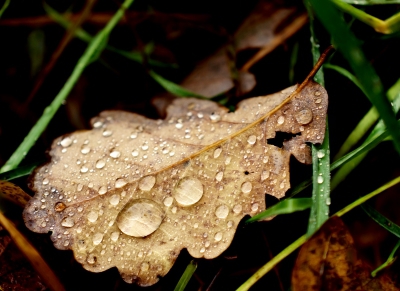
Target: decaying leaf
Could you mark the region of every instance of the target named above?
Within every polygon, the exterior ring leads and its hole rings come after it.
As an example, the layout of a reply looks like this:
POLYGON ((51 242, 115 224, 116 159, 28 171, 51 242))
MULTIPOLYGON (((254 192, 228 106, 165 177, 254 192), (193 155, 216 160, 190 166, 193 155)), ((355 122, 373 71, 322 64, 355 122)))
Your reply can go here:
POLYGON ((243 100, 233 113, 211 101, 192 99, 176 99, 168 109, 166 120, 152 120, 136 114, 119 111, 105 111, 92 120, 93 130, 74 132, 54 140, 50 153, 52 159, 49 163, 37 169, 33 178, 33 189, 36 193, 24 210, 24 219, 27 227, 36 232, 44 233, 52 231, 51 238, 58 249, 72 249, 77 260, 88 270, 98 272, 116 266, 125 281, 146 285, 153 284, 171 268, 181 249, 186 248, 193 257, 216 258, 230 245, 239 221, 247 214, 254 215, 265 209, 265 193, 281 198, 289 187, 289 158, 292 153, 301 162, 310 162, 309 148, 304 142, 321 143, 324 135, 327 104, 327 95, 325 89, 312 81, 308 81, 275 94, 243 100), (295 136, 284 143, 282 148, 267 143, 279 131, 291 133, 295 136))
POLYGON ((382 274, 373 278, 369 275, 372 269, 361 260, 357 255, 352 236, 340 218, 335 216, 327 221, 312 237, 307 243, 303 245, 299 253, 292 275, 292 291, 315 290, 324 290, 328 291, 347 290, 400 290, 388 275, 382 274))

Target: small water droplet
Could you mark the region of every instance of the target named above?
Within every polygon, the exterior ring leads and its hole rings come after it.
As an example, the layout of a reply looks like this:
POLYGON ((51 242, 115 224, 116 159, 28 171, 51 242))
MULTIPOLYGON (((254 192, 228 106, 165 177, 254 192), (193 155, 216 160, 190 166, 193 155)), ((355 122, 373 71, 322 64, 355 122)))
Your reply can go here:
POLYGON ((81 153, 84 154, 88 154, 90 151, 91 150, 90 147, 86 146, 88 145, 83 145, 81 148, 81 153))
POLYGON ((217 232, 214 237, 215 241, 217 241, 217 242, 222 240, 223 234, 222 236, 222 232, 217 232))
POLYGON ((57 202, 55 205, 55 211, 59 212, 63 211, 66 207, 66 206, 65 204, 61 202, 57 202))
POLYGON ((150 266, 149 265, 148 263, 144 262, 141 264, 141 271, 144 272, 148 271, 150 266))
POLYGON ((175 205, 171 210, 172 213, 175 214, 176 214, 177 210, 177 208, 175 205))
POLYGON ((257 203, 253 203, 251 206, 251 208, 252 212, 256 212, 258 210, 259 206, 259 204, 257 203))
POLYGON ((242 206, 239 204, 235 205, 233 208, 233 212, 237 214, 241 213, 242 211, 242 206))
POLYGON ((331 198, 329 197, 327 198, 326 199, 326 205, 329 205, 327 206, 331 205, 331 198))
POLYGON ((87 215, 87 219, 91 222, 92 222, 92 223, 97 221, 98 217, 98 212, 94 211, 90 211, 87 215))
POLYGON ((147 151, 149 147, 146 143, 144 146, 143 144, 141 148, 143 149, 141 150, 147 151))
POLYGON ((116 178, 115 187, 116 188, 120 188, 124 187, 127 183, 127 181, 123 178, 118 178, 117 180, 116 178))
POLYGON ((137 137, 137 133, 135 132, 131 134, 130 137, 132 139, 136 139, 137 137))
POLYGON ((150 191, 153 187, 155 185, 156 179, 154 176, 146 176, 142 178, 139 183, 139 189, 143 191, 150 191))
POLYGON ((322 100, 323 99, 319 98, 315 100, 315 103, 318 104, 322 102, 322 100))
POLYGON ((104 167, 106 163, 104 160, 101 159, 97 161, 95 167, 98 169, 100 169, 104 167))
POLYGON ((200 250, 200 253, 204 253, 205 252, 205 248, 203 246, 200 250))
POLYGON ((220 155, 222 151, 222 148, 216 148, 213 154, 214 159, 215 158, 218 158, 220 155))
POLYGON ((224 204, 221 205, 216 208, 215 215, 219 218, 224 219, 228 216, 229 212, 229 207, 224 204))
POLYGON ((47 178, 43 179, 42 184, 44 185, 48 185, 49 184, 49 180, 50 179, 47 178))
POLYGON ((93 125, 94 128, 99 128, 103 126, 104 124, 104 122, 100 120, 93 123, 93 125))
POLYGON ((158 229, 161 223, 164 218, 164 213, 161 207, 154 201, 147 199, 137 199, 125 205, 123 209, 118 215, 116 221, 119 228, 122 232, 128 235, 135 237, 144 237, 151 234, 158 229))
POLYGON ((112 241, 116 242, 118 240, 120 233, 118 232, 112 232, 110 237, 112 241))
POLYGON ((176 123, 175 126, 177 129, 181 129, 183 126, 183 124, 181 123, 176 123))
POLYGON ((284 116, 280 115, 282 116, 279 116, 278 120, 277 118, 277 123, 281 125, 282 124, 283 124, 285 120, 284 116))
POLYGON ((105 129, 102 134, 104 137, 108 137, 112 135, 112 131, 110 130, 105 129))
POLYGON ((88 263, 90 264, 94 264, 96 262, 96 258, 93 254, 89 254, 87 260, 88 263))
POLYGON ((120 157, 121 155, 122 154, 118 151, 117 150, 113 150, 110 154, 111 157, 115 159, 120 157))
POLYGON ((82 190, 83 188, 83 184, 78 184, 77 186, 77 190, 78 192, 82 190))
POLYGON ((241 185, 241 188, 242 192, 246 194, 251 192, 252 188, 252 186, 251 182, 247 182, 249 181, 245 182, 241 185))
POLYGON ((192 205, 196 203, 202 198, 203 194, 203 186, 201 182, 196 178, 192 177, 184 177, 184 178, 180 180, 174 190, 174 196, 176 200, 180 205, 184 206, 188 206, 192 205))
POLYGON ((322 184, 324 182, 324 178, 322 176, 318 176, 317 180, 318 184, 322 184))
POLYGON ((83 166, 80 171, 81 173, 85 173, 88 172, 89 169, 85 166, 83 166))
POLYGON ((221 181, 223 178, 223 174, 224 174, 222 171, 217 173, 215 178, 217 181, 221 181))
POLYGON ((229 165, 231 161, 231 157, 227 157, 225 161, 225 165, 229 165))
POLYGON ((227 227, 230 228, 234 225, 234 222, 231 220, 227 222, 227 227))
POLYGON ((308 108, 306 108, 297 112, 296 113, 295 117, 298 123, 304 125, 309 123, 312 121, 313 117, 312 111, 308 108))
POLYGON ((132 150, 132 155, 133 157, 137 157, 139 154, 140 153, 136 150, 134 150, 133 152, 132 150))
POLYGON ((120 198, 119 194, 115 194, 111 196, 109 202, 111 205, 115 206, 119 204, 120 198))
POLYGON ((163 202, 166 207, 168 207, 172 205, 174 198, 172 197, 169 197, 165 198, 163 202))
POLYGON ((319 150, 317 153, 317 157, 319 158, 323 158, 325 155, 325 154, 324 150, 319 150))
POLYGON ((64 218, 61 222, 61 224, 62 226, 70 228, 70 227, 74 226, 75 222, 74 221, 71 217, 68 217, 64 218))
POLYGON ((98 193, 101 195, 105 195, 103 194, 107 193, 107 186, 101 186, 98 191, 98 193))
POLYGON ((264 170, 261 175, 261 181, 263 181, 267 179, 268 177, 269 179, 270 174, 269 170, 264 170))
POLYGON ((320 96, 321 94, 321 92, 319 91, 315 91, 314 95, 316 96, 320 96))
POLYGON ((71 146, 71 145, 73 142, 73 140, 69 137, 65 137, 65 138, 61 140, 60 145, 65 148, 71 146))
POLYGON ((93 240, 93 244, 95 245, 99 245, 102 241, 103 237, 103 234, 101 233, 96 233, 95 235, 94 233, 92 240, 93 240))
POLYGON ((221 120, 221 118, 219 114, 213 113, 210 115, 210 118, 211 122, 217 122, 221 120))
POLYGON ((248 137, 247 141, 250 145, 254 145, 255 144, 257 139, 255 135, 252 135, 248 137))

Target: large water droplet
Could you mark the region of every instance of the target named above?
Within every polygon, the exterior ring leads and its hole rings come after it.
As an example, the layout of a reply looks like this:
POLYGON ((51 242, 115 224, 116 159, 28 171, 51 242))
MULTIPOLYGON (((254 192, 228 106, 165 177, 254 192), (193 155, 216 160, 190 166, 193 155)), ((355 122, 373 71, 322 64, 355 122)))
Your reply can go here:
POLYGON ((278 120, 277 118, 277 123, 281 125, 282 124, 283 124, 285 120, 284 116, 279 116, 278 120))
POLYGON ((220 155, 222 151, 222 148, 216 148, 213 154, 214 159, 215 158, 218 158, 220 155))
POLYGON ((242 192, 246 194, 251 192, 252 188, 252 186, 251 182, 244 182, 241 186, 241 188, 242 192))
POLYGON ((81 148, 81 153, 84 154, 88 154, 90 151, 91 150, 90 147, 86 146, 88 145, 83 145, 81 148))
POLYGON ((144 237, 151 234, 158 229, 164 217, 164 213, 161 207, 154 201, 147 199, 137 199, 125 205, 123 209, 118 215, 116 221, 119 228, 122 232, 128 235, 136 237, 144 237))
POLYGON ((115 188, 120 188, 124 187, 127 183, 127 181, 123 178, 118 178, 120 179, 116 179, 115 186, 115 188))
POLYGON ((325 154, 324 150, 319 150, 317 153, 317 157, 319 158, 323 158, 325 155, 325 154))
POLYGON ((224 204, 221 205, 216 208, 215 215, 219 218, 224 219, 228 216, 229 212, 229 207, 224 204))
POLYGON ((140 153, 136 150, 134 150, 133 152, 132 150, 132 155, 133 157, 137 157, 139 154, 140 153))
POLYGON ((203 194, 203 186, 201 182, 196 178, 192 177, 185 177, 179 181, 174 190, 174 196, 176 200, 180 205, 184 206, 188 206, 192 205, 196 203, 202 198, 203 194))
POLYGON ((222 232, 217 232, 214 237, 215 241, 217 241, 217 242, 222 240, 223 234, 222 236, 222 232))
POLYGON ((101 195, 105 195, 103 194, 107 193, 107 186, 101 186, 98 191, 98 193, 101 195))
POLYGON ((65 137, 65 138, 61 140, 60 145, 65 148, 70 146, 72 144, 73 140, 69 137, 65 137))
POLYGON ((112 135, 112 131, 110 130, 105 129, 102 134, 104 137, 108 137, 112 135))
POLYGON ((74 226, 75 222, 74 222, 73 218, 69 217, 64 218, 61 222, 61 225, 65 227, 69 227, 67 228, 74 226))
POLYGON ((117 159, 115 158, 119 158, 121 155, 121 153, 119 151, 115 150, 113 150, 110 154, 111 157, 117 159))
POLYGON ((87 216, 87 219, 91 222, 93 223, 94 221, 95 223, 98 218, 98 212, 94 211, 90 211, 87 216))
POLYGON ((98 169, 100 169, 104 167, 106 163, 104 160, 101 159, 97 161, 95 167, 98 169))
POLYGON ((318 176, 317 180, 318 184, 322 184, 324 182, 324 178, 322 176, 318 176))
POLYGON ((224 174, 222 171, 217 173, 215 178, 217 181, 221 181, 223 178, 223 174, 224 174))
POLYGON ((111 196, 109 201, 111 205, 115 206, 119 204, 120 198, 121 197, 117 194, 115 194, 111 196))
POLYGON ((254 145, 255 144, 257 139, 255 135, 252 135, 248 137, 247 141, 250 145, 254 145))
POLYGON ((308 108, 306 108, 297 112, 296 113, 295 117, 298 123, 304 125, 309 123, 312 121, 313 117, 312 111, 308 108))
POLYGON ((183 124, 181 123, 176 123, 175 126, 177 129, 181 129, 183 126, 183 124))
POLYGON ((81 173, 85 173, 88 172, 89 169, 85 166, 83 166, 80 171, 81 173))
POLYGON ((94 246, 95 245, 99 245, 101 243, 103 238, 103 234, 101 233, 98 233, 94 234, 92 238, 94 246))
POLYGON ((157 179, 153 176, 146 176, 142 178, 139 183, 139 189, 143 191, 148 191, 152 189, 155 184, 156 180, 157 179))
POLYGON ((57 202, 55 205, 54 210, 55 208, 55 211, 59 212, 63 211, 66 207, 66 206, 65 204, 61 202, 57 202))

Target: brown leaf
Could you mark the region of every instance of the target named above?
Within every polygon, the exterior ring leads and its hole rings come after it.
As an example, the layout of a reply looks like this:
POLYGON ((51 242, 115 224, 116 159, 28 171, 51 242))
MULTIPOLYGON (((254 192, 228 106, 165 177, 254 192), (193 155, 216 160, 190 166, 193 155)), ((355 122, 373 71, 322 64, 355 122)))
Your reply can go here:
POLYGON ((0 180, 0 197, 3 197, 22 207, 26 207, 25 206, 30 199, 31 197, 24 191, 19 187, 12 183, 7 181, 0 180))
POLYGON ((354 243, 350 233, 340 218, 335 216, 328 220, 311 238, 307 243, 303 245, 298 255, 292 275, 292 291, 315 290, 337 291, 340 290, 375 290, 400 290, 387 274, 381 274, 373 279, 370 275, 371 269, 368 265, 358 258, 354 243))
POLYGON ((312 81, 298 86, 293 86, 275 94, 243 100, 233 114, 212 101, 192 99, 176 99, 167 110, 166 120, 152 120, 136 114, 119 111, 105 111, 92 121, 94 130, 74 132, 54 140, 50 153, 52 161, 36 170, 33 181, 33 190, 37 193, 24 210, 25 224, 33 231, 43 233, 52 232, 51 238, 58 249, 73 249, 76 259, 87 269, 98 273, 116 265, 125 281, 146 285, 153 284, 171 268, 181 249, 186 248, 193 257, 211 259, 221 254, 231 243, 238 223, 247 214, 254 215, 265 209, 265 192, 281 199, 289 187, 289 159, 292 152, 303 162, 309 161, 309 149, 305 142, 321 143, 323 139, 327 105, 327 95, 324 88, 312 81), (266 141, 274 138, 277 131, 283 131, 298 135, 280 148, 266 141))

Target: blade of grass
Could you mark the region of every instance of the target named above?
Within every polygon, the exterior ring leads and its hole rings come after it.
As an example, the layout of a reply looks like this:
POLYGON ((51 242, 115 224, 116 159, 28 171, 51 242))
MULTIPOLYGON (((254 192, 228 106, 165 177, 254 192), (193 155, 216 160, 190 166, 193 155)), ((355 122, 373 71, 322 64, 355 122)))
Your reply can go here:
POLYGON ((71 75, 50 105, 45 109, 43 114, 31 130, 17 149, 3 166, 0 170, 0 173, 16 168, 26 155, 27 153, 45 129, 70 92, 94 54, 95 54, 99 47, 108 36, 112 30, 122 17, 125 11, 133 2, 133 0, 125 0, 118 10, 103 29, 94 37, 83 54, 78 61, 71 75))
POLYGON ((26 257, 40 276, 49 289, 56 291, 60 291, 65 290, 63 286, 58 279, 51 269, 44 260, 38 252, 29 242, 8 219, 7 219, 0 210, 0 223, 8 232, 10 236, 16 245, 20 250, 26 257))
POLYGON ((397 258, 397 255, 396 257, 394 256, 400 246, 400 240, 399 240, 391 252, 387 260, 380 266, 371 272, 371 276, 374 277, 376 276, 378 272, 390 266, 394 263, 397 258))
POLYGON ((380 80, 371 64, 366 59, 358 41, 342 19, 339 12, 330 0, 309 0, 313 8, 320 20, 331 35, 338 49, 348 61, 361 85, 364 89, 368 98, 376 108, 388 129, 392 137, 395 148, 400 154, 400 128, 395 118, 395 115, 388 100, 384 96, 383 91, 383 87, 380 80))
POLYGON ((10 0, 5 0, 4 4, 3 5, 0 10, 0 17, 1 19, 2 15, 8 7, 10 3, 10 0))
MULTIPOLYGON (((241 291, 249 290, 259 279, 271 270, 281 261, 288 256, 299 247, 307 241, 307 236, 303 235, 283 250, 263 266, 258 270, 246 281, 236 290, 241 291)), ((349 211, 391 187, 399 183, 400 183, 400 177, 397 177, 377 189, 362 197, 358 199, 333 215, 341 216, 345 214, 349 211)))
POLYGON ((246 224, 265 219, 272 216, 283 214, 289 214, 294 212, 301 211, 305 210, 311 207, 312 203, 312 198, 293 198, 291 199, 286 199, 279 202, 273 206, 270 207, 264 211, 254 216, 246 221, 246 224))
POLYGON ((0 174, 0 180, 10 180, 8 181, 15 179, 25 176, 29 175, 36 167, 44 162, 45 161, 40 161, 28 165, 17 167, 16 169, 1 173, 0 174))
POLYGON ((364 203, 366 204, 361 205, 361 207, 368 215, 371 218, 381 226, 391 233, 399 238, 400 238, 400 226, 399 226, 391 221, 368 204, 364 203))
POLYGON ((197 267, 197 261, 196 263, 193 259, 188 265, 185 270, 177 284, 174 290, 175 291, 183 291, 186 287, 188 283, 191 278, 197 267))
POLYGON ((363 5, 375 5, 392 4, 399 4, 400 2, 399 0, 342 0, 342 1, 350 4, 363 5))

